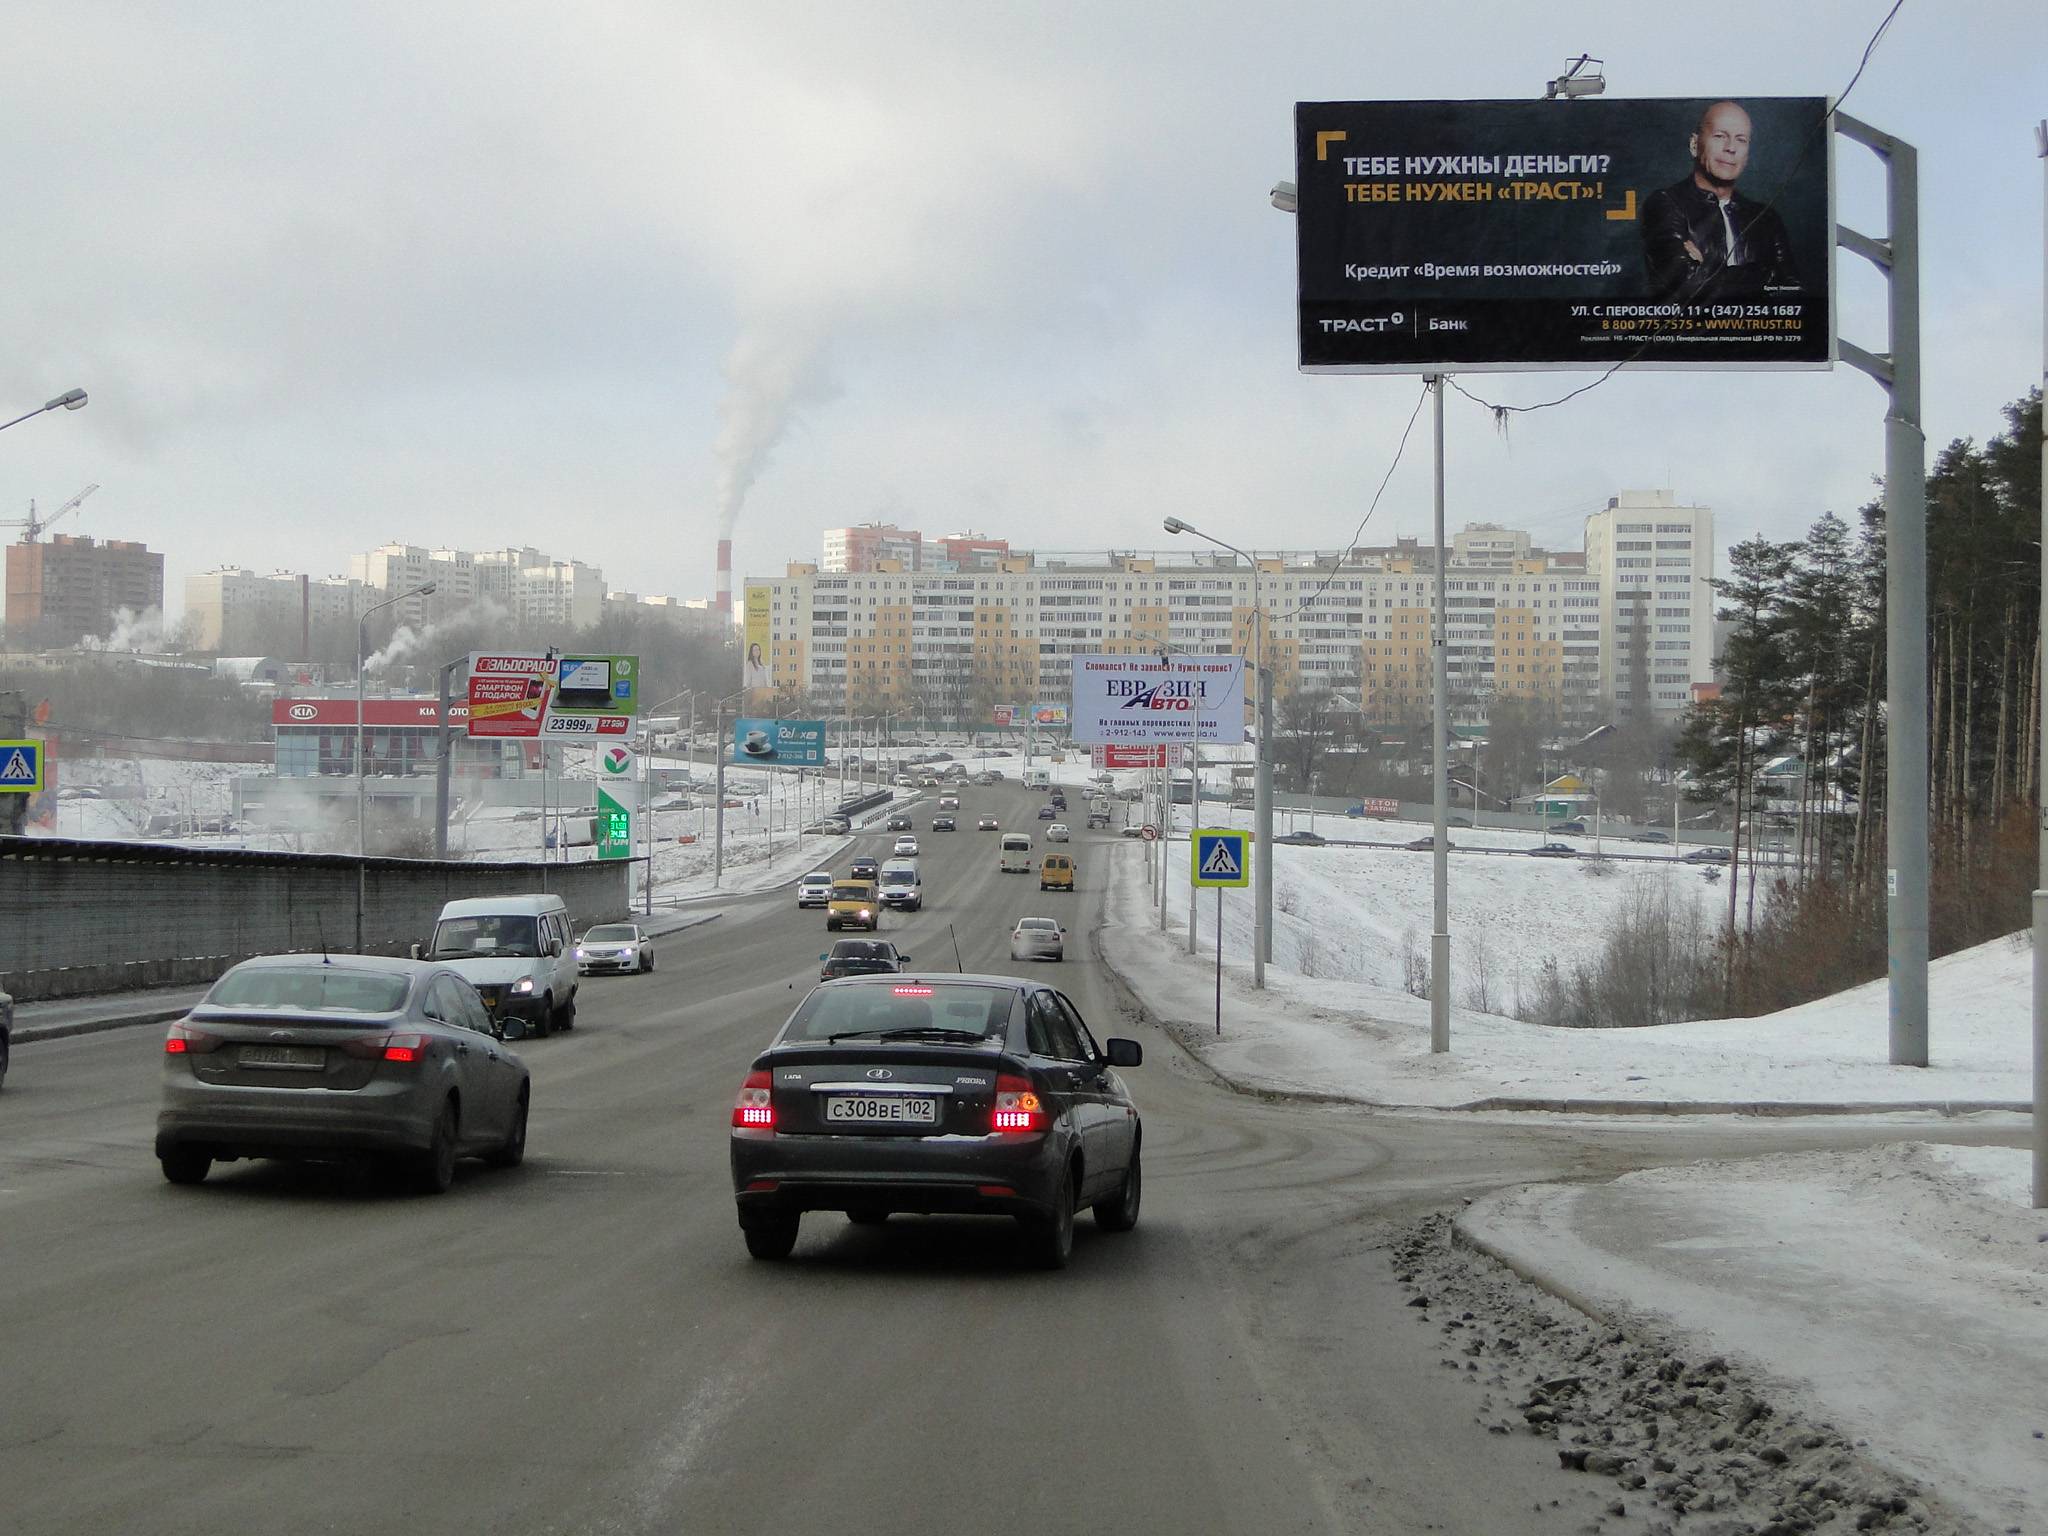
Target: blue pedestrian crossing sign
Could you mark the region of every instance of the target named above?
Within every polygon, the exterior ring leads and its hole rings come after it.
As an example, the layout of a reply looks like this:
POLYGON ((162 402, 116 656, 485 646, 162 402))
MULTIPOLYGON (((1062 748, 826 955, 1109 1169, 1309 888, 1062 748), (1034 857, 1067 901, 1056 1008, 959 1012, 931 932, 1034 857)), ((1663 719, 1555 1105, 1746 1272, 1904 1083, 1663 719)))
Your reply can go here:
POLYGON ((34 740, 0 740, 0 793, 37 793, 43 789, 43 742, 34 740))
POLYGON ((1250 881, 1249 832, 1232 829, 1196 829, 1192 839, 1191 883, 1197 887, 1245 887, 1250 881))

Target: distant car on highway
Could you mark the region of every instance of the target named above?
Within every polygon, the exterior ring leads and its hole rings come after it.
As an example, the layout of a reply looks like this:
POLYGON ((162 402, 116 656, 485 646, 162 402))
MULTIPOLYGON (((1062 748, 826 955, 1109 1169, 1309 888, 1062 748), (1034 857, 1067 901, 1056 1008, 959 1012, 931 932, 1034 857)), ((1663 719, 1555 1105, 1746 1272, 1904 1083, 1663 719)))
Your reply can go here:
POLYGON ((916 857, 919 851, 919 845, 914 835, 906 835, 896 838, 893 847, 893 853, 899 857, 916 857))
POLYGON ((1549 829, 1553 832, 1570 835, 1585 835, 1588 830, 1586 823, 1581 819, 1574 818, 1554 825, 1549 829))
POLYGON ((1699 864, 1725 865, 1733 862, 1732 850, 1721 847, 1701 847, 1690 850, 1683 856, 1683 861, 1699 864))
POLYGON ((983 816, 977 819, 977 831, 994 831, 999 830, 999 824, 997 818, 990 816, 983 816))
POLYGON ((1049 917, 1027 916, 1019 920, 1011 935, 1010 956, 1013 961, 1036 959, 1063 961, 1065 929, 1054 919, 1049 917))
POLYGON ((803 830, 809 834, 834 835, 844 835, 852 830, 848 818, 837 816, 827 816, 807 825, 803 830))
POLYGON ((801 877, 797 886, 797 905, 800 909, 828 905, 830 898, 830 893, 834 878, 829 871, 814 871, 801 877))
POLYGON ((1670 844, 1672 840, 1670 834, 1654 829, 1650 829, 1634 835, 1631 840, 1635 842, 1653 844, 1670 844))
POLYGON ((1275 836, 1272 840, 1275 845, 1314 847, 1327 846, 1328 839, 1316 833, 1304 830, 1291 832, 1275 836))
MULTIPOLYGON (((1406 849, 1413 851, 1434 851, 1435 847, 1434 835, 1430 834, 1413 840, 1404 845, 1406 849)), ((1457 846, 1447 837, 1444 845, 1447 850, 1457 846)))
POLYGON ((1577 858, 1580 851, 1572 845, 1553 841, 1526 850, 1531 856, 1557 858, 1577 858))
POLYGON ((827 980, 850 976, 897 973, 903 970, 910 957, 899 952, 893 943, 876 939, 841 939, 820 955, 821 979, 827 980))
POLYGON ((399 1163, 424 1192, 446 1191, 460 1157, 478 1156, 499 1167, 517 1166, 525 1154, 531 1078, 521 1058, 499 1040, 475 988, 456 971, 436 962, 371 956, 294 954, 253 958, 230 968, 166 1036, 155 1152, 167 1181, 185 1186, 203 1182, 214 1162, 253 1158, 331 1160, 371 1157, 399 1163))
POLYGON ((890 832, 907 832, 911 830, 913 824, 909 815, 898 813, 889 817, 885 829, 890 832))
POLYGON ((585 932, 574 953, 579 973, 585 975, 604 972, 652 973, 656 967, 651 938, 639 925, 631 923, 595 925, 585 932))
POLYGON ((1142 1191, 1142 1120, 1118 1070, 1142 1064, 1138 1043, 1111 1037, 1098 1046, 1078 1010, 1061 992, 1018 977, 908 973, 832 981, 814 989, 749 1067, 731 1111, 731 1169, 738 1218, 750 1255, 765 1261, 789 1257, 805 1213, 838 1210, 859 1225, 878 1225, 897 1212, 1008 1215, 1024 1226, 1027 1256, 1044 1268, 1065 1268, 1071 1257, 1077 1208, 1092 1206, 1098 1231, 1127 1232, 1138 1220, 1142 1191))
POLYGON ((1056 822, 1045 829, 1045 840, 1049 843, 1065 843, 1070 841, 1070 829, 1064 824, 1056 822))
POLYGON ((872 881, 879 875, 880 860, 874 856, 862 855, 852 858, 849 864, 849 874, 853 879, 872 881))
POLYGON ((933 818, 929 829, 934 832, 951 832, 956 830, 956 819, 950 815, 941 815, 933 818))
POLYGON ((1037 819, 1044 820, 1050 820, 1058 813, 1052 804, 1048 803, 1040 807, 1037 813, 1037 819))
POLYGON ((880 905, 875 881, 850 879, 833 883, 827 907, 827 930, 835 931, 847 926, 875 931, 879 926, 880 905))
POLYGON ((957 796, 948 794, 941 797, 938 803, 938 808, 942 811, 957 811, 959 807, 959 801, 957 796))

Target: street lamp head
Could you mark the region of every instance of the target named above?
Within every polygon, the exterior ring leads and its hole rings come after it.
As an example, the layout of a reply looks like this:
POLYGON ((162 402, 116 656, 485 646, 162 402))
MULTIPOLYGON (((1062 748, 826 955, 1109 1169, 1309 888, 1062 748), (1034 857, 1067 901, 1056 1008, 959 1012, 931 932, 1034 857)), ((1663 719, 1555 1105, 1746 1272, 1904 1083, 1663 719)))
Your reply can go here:
POLYGON ((49 401, 45 406, 46 410, 62 407, 68 410, 75 410, 87 404, 88 398, 86 391, 79 388, 74 388, 49 401))
POLYGON ((1168 516, 1164 521, 1165 532, 1176 535, 1186 532, 1191 531, 1191 525, 1176 517, 1168 516))
POLYGON ((425 596, 431 596, 437 591, 437 582, 430 581, 417 589, 418 595, 425 596))
POLYGON ((1283 180, 1275 183, 1268 196, 1273 207, 1281 212, 1292 214, 1298 212, 1298 190, 1295 183, 1283 180))

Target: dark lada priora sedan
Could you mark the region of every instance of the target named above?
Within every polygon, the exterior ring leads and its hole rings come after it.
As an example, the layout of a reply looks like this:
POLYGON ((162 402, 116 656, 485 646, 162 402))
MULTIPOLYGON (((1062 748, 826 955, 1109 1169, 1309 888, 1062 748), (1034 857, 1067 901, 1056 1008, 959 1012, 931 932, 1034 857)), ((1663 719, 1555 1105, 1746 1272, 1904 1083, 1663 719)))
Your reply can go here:
POLYGON ((1138 1220, 1141 1192, 1142 1119, 1117 1069, 1141 1064, 1139 1043, 1111 1037, 1098 1045, 1073 1003, 1061 991, 1034 981, 1000 976, 895 974, 829 980, 812 991, 751 1066, 732 1112, 731 1161, 740 1228, 755 1259, 783 1259, 792 1252, 805 1211, 841 1211, 856 1223, 879 1223, 893 1213, 1007 1214, 1023 1224, 1033 1260, 1048 1268, 1064 1268, 1071 1254, 1076 1210, 1087 1205, 1104 1232, 1128 1232, 1138 1220))

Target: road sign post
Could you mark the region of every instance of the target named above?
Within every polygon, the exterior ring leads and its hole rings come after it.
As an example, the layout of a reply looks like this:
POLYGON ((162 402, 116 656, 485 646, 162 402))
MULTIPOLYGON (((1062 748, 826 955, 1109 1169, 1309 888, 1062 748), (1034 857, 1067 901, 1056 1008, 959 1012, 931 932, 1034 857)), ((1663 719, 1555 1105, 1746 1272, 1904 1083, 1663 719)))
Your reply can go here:
POLYGON ((1217 892, 1216 927, 1215 1031, 1220 1038, 1223 949, 1222 938, 1222 890, 1229 887, 1244 888, 1251 880, 1249 834, 1241 829, 1197 828, 1191 832, 1190 895, 1190 925, 1192 929, 1196 890, 1213 887, 1217 892))
POLYGON ((39 793, 44 786, 44 743, 39 740, 0 740, 0 792, 27 795, 39 793))

